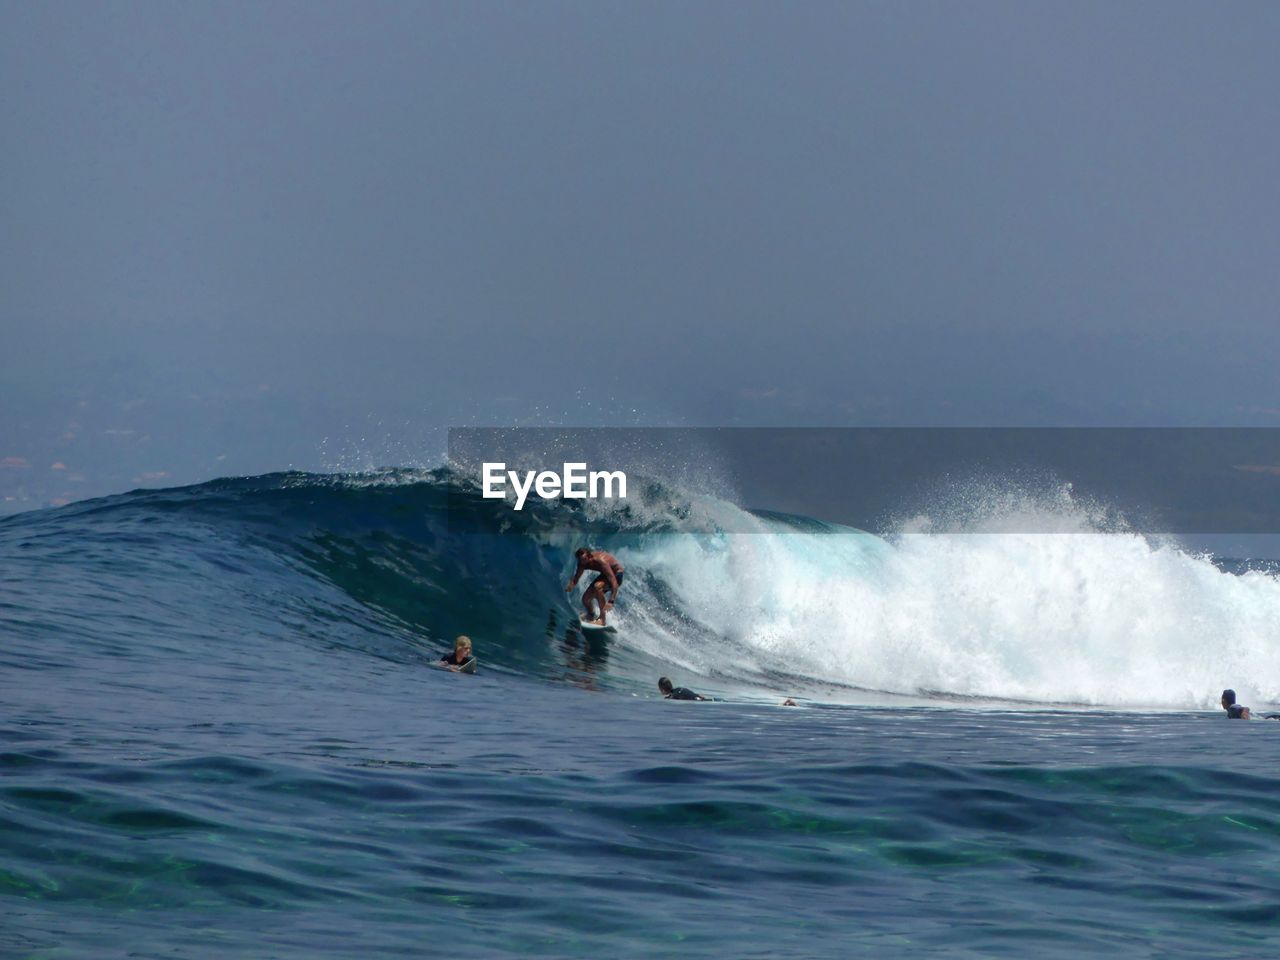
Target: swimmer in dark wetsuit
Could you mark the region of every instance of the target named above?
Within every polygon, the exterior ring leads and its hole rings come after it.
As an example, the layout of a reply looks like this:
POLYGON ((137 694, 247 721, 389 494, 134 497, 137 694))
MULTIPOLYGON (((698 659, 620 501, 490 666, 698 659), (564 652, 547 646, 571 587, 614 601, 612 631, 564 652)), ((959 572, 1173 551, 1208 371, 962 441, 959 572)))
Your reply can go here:
POLYGON ((445 665, 451 671, 458 672, 464 669, 470 664, 474 662, 474 657, 472 651, 472 641, 466 635, 461 635, 456 638, 453 651, 442 656, 438 662, 445 665))
MULTIPOLYGON (((1236 695, 1234 689, 1227 689, 1222 692, 1221 705, 1227 712, 1228 719, 1253 719, 1250 708, 1236 703, 1236 695)), ((1263 714, 1262 719, 1271 719, 1280 720, 1280 714, 1276 713, 1263 714)))
POLYGON ((622 583, 625 570, 614 556, 603 550, 593 550, 583 547, 575 551, 577 565, 572 579, 566 588, 566 592, 572 591, 585 571, 592 570, 598 574, 588 585, 582 597, 582 602, 587 614, 586 621, 602 626, 606 625, 606 614, 613 606, 622 583), (605 599, 606 589, 610 592, 609 600, 605 599))
POLYGON ((665 699, 696 701, 708 701, 712 699, 700 695, 684 687, 673 687, 672 681, 666 677, 660 677, 657 684, 665 699))
POLYGON ((1221 705, 1227 712, 1228 719, 1251 719, 1251 714, 1248 707, 1236 703, 1236 695, 1234 689, 1227 689, 1222 692, 1221 701, 1221 705))

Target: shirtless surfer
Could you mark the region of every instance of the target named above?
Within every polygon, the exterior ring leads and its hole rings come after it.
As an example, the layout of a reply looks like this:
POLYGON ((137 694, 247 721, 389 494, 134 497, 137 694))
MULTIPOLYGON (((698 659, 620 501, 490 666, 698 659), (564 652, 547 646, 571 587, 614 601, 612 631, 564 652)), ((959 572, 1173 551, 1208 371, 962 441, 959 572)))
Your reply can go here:
POLYGON ((585 622, 606 626, 606 614, 612 608, 623 580, 624 569, 614 556, 605 551, 582 547, 575 551, 577 565, 572 579, 566 588, 566 592, 572 591, 585 571, 590 570, 598 572, 584 592, 582 602, 586 612, 585 622), (606 590, 610 591, 610 598, 605 599, 606 590))

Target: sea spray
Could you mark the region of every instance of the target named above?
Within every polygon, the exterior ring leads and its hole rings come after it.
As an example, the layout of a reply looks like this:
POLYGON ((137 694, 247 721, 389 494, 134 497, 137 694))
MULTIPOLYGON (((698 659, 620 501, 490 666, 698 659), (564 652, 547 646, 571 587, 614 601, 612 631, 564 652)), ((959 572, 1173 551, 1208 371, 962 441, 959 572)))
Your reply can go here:
POLYGON ((699 653, 686 653, 677 627, 651 650, 703 671, 727 674, 773 667, 812 678, 897 693, 1079 705, 1183 708, 1213 706, 1222 687, 1232 685, 1249 697, 1272 702, 1280 699, 1280 583, 1269 572, 1225 573, 1210 560, 1170 541, 1103 529, 1094 510, 1057 497, 1046 503, 1014 497, 1003 511, 969 518, 968 532, 932 532, 918 518, 885 541, 859 531, 832 527, 821 533, 797 532, 782 518, 760 519, 760 533, 659 539, 620 552, 625 562, 660 580, 684 617, 714 636, 699 653), (1043 513, 1031 524, 1008 515, 1015 509, 1043 513), (1060 531, 1028 534, 1028 528, 1060 531))

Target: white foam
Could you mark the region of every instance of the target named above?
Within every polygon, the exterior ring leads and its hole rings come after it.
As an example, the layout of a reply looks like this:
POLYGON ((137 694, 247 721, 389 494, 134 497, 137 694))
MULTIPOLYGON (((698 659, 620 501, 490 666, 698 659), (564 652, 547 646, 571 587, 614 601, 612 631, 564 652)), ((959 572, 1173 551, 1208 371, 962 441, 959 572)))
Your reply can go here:
POLYGON ((1130 707, 1201 708, 1215 706, 1222 687, 1234 686, 1243 702, 1280 702, 1280 581, 1264 573, 1233 576, 1177 546, 1130 533, 1099 533, 1097 517, 1064 495, 1044 504, 1009 496, 984 516, 967 517, 963 533, 925 533, 932 521, 916 517, 889 543, 859 532, 800 534, 773 520, 754 519, 761 533, 654 536, 617 551, 629 570, 654 578, 664 598, 633 587, 629 614, 637 626, 632 638, 650 652, 702 672, 725 675, 771 669, 905 694, 932 691, 950 696, 1130 707))

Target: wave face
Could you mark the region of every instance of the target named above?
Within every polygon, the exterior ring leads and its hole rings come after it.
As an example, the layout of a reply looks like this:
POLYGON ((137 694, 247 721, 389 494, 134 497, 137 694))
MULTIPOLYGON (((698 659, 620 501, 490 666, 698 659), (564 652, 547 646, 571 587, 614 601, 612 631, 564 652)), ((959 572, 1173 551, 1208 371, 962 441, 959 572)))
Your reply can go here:
POLYGON ((1225 685, 1258 702, 1280 702, 1280 581, 1268 571, 1225 572, 1205 558, 1135 534, 1105 532, 1067 496, 1054 502, 1012 500, 967 520, 962 532, 933 533, 924 517, 885 538, 801 517, 746 511, 726 501, 653 482, 624 507, 540 503, 517 515, 447 469, 343 476, 282 474, 129 494, 11 518, 0 524, 0 546, 22 560, 24 575, 6 578, 14 631, 32 641, 7 653, 9 666, 37 665, 40 633, 54 630, 125 657, 155 656, 155 648, 248 649, 265 656, 301 644, 318 653, 333 646, 395 661, 435 657, 461 632, 474 636, 484 667, 544 680, 625 689, 650 688, 656 672, 677 672, 722 692, 750 697, 788 693, 869 703, 882 693, 939 700, 1182 708, 1212 706, 1225 685), (587 643, 573 626, 576 610, 564 593, 573 548, 585 542, 612 551, 629 571, 618 612, 619 638, 606 645, 587 643), (450 521, 460 511, 506 526, 500 535, 461 533, 450 521), (1039 510, 1038 534, 1014 533, 1011 515, 1039 510))

